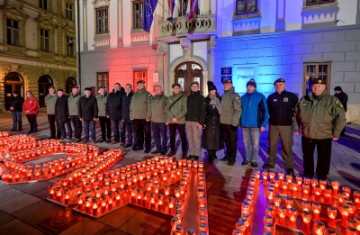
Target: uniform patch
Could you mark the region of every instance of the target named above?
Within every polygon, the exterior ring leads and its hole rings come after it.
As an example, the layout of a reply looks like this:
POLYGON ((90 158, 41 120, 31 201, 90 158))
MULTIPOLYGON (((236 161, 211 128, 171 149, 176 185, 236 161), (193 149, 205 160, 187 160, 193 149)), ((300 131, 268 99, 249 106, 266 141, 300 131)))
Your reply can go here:
POLYGON ((273 102, 277 102, 278 100, 277 99, 273 99, 273 102))
POLYGON ((283 102, 289 102, 289 99, 286 97, 284 97, 283 100, 283 102))

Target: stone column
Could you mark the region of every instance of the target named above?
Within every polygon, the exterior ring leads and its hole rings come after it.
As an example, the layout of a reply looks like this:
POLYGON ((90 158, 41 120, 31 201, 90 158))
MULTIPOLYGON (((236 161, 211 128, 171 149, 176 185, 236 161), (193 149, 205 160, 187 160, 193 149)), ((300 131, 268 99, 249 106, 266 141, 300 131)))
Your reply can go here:
POLYGON ((168 62, 169 52, 170 48, 168 44, 163 42, 158 42, 157 47, 157 62, 158 66, 157 71, 159 75, 159 79, 158 84, 162 85, 165 93, 166 93, 170 81, 169 80, 168 62))

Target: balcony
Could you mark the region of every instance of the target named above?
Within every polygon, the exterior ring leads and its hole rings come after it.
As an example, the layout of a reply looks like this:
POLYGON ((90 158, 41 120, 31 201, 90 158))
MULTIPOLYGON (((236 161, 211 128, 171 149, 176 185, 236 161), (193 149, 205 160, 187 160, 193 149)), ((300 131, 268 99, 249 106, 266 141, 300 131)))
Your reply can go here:
POLYGON ((177 38, 186 36, 191 39, 200 38, 205 36, 214 35, 216 34, 216 24, 215 15, 197 15, 190 21, 184 16, 176 18, 171 22, 167 20, 160 23, 160 30, 158 40, 165 41, 173 41, 177 40, 177 38))

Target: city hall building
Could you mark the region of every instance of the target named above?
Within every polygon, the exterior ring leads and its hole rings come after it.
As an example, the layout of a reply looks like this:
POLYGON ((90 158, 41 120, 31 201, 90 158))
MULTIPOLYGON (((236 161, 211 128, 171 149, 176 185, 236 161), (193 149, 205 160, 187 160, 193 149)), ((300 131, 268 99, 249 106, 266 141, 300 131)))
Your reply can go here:
POLYGON ((308 81, 312 78, 321 78, 326 81, 328 93, 333 94, 334 86, 341 86, 349 96, 347 119, 352 122, 360 122, 360 2, 356 0, 218 0, 160 0, 156 1, 126 0, 85 0, 79 2, 80 62, 81 86, 97 89, 103 86, 111 90, 114 83, 119 82, 123 85, 128 83, 134 85, 141 79, 145 80, 147 89, 152 93, 155 84, 163 85, 166 94, 171 94, 171 84, 176 82, 181 84, 185 92, 189 92, 189 84, 194 80, 199 82, 203 94, 207 93, 207 81, 213 80, 221 94, 222 88, 221 81, 228 78, 232 79, 237 92, 244 95, 246 82, 251 78, 255 79, 258 85, 258 91, 267 95, 274 92, 273 81, 281 76, 287 81, 287 90, 295 93, 300 97, 306 94, 309 88, 308 81))
POLYGON ((76 35, 75 4, 74 0, 57 1, 49 0, 25 0, 21 1, 15 0, 0 0, 0 23, 1 27, 0 34, 0 111, 8 110, 9 102, 12 92, 16 90, 24 97, 27 91, 32 91, 35 97, 39 99, 39 103, 40 107, 44 107, 45 103, 44 99, 48 92, 48 86, 54 86, 57 88, 61 88, 69 92, 73 86, 77 83, 76 56, 76 48, 75 39, 76 35))

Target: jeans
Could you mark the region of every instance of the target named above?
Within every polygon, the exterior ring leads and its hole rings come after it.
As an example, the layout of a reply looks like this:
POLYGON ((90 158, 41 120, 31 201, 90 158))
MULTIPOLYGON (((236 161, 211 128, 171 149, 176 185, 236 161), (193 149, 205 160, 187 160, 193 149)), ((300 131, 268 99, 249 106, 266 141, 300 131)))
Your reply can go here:
POLYGON ((85 136, 85 140, 89 140, 89 129, 90 127, 91 135, 91 139, 95 141, 96 139, 95 127, 95 123, 94 120, 87 121, 85 120, 83 121, 84 123, 84 128, 85 136))
POLYGON ((16 111, 12 111, 12 115, 13 125, 12 129, 15 130, 22 130, 22 112, 16 111))
POLYGON ((199 123, 198 122, 186 121, 185 125, 186 131, 186 135, 188 140, 189 148, 189 155, 199 157, 201 154, 201 140, 202 128, 200 131, 198 127, 199 123))
POLYGON ((79 116, 75 115, 73 115, 72 117, 71 115, 71 119, 73 126, 74 130, 75 134, 74 132, 74 137, 79 140, 81 139, 82 127, 82 122, 80 120, 79 116))
POLYGON ((133 131, 132 123, 130 122, 122 122, 121 125, 121 143, 124 143, 125 145, 126 135, 127 133, 127 144, 131 145, 133 144, 133 140, 132 129, 133 131))
POLYGON ((114 141, 119 142, 120 138, 120 134, 119 130, 121 123, 121 121, 119 120, 111 120, 111 128, 114 135, 114 141))
POLYGON ((176 132, 176 128, 178 131, 181 139, 182 147, 182 151, 183 155, 186 154, 187 154, 188 146, 186 135, 185 126, 185 124, 169 124, 170 140, 170 147, 171 151, 175 152, 175 148, 176 132))
POLYGON ((99 117, 101 130, 102 135, 102 139, 105 140, 111 140, 111 124, 110 119, 105 116, 101 116, 99 117))
POLYGON ((252 128, 242 127, 243 140, 245 148, 246 158, 247 161, 256 162, 257 162, 258 158, 259 147, 260 133, 260 128, 252 128))
POLYGON ((164 152, 166 152, 167 146, 167 127, 165 123, 160 123, 152 122, 151 124, 154 141, 156 146, 157 150, 164 152))

